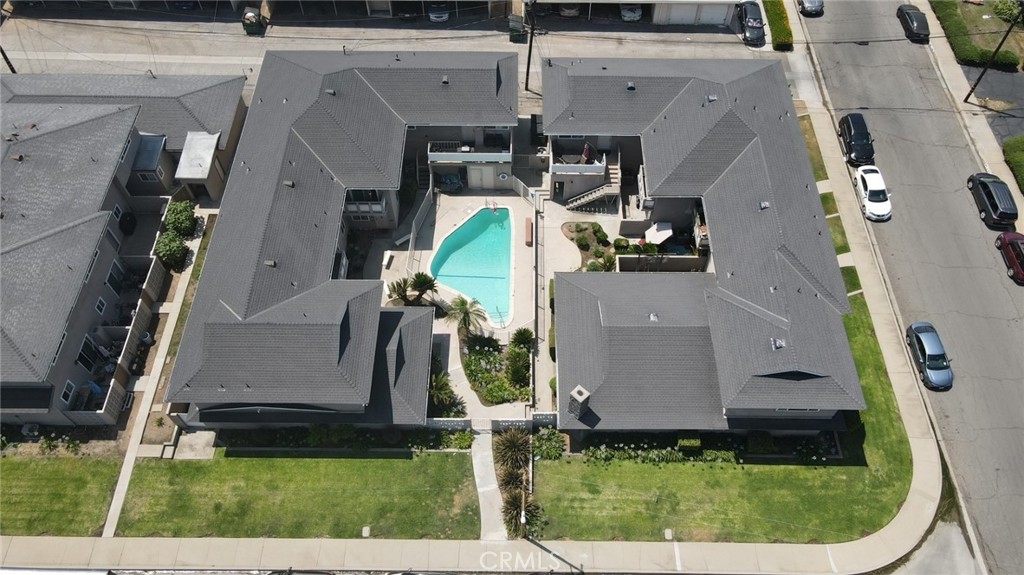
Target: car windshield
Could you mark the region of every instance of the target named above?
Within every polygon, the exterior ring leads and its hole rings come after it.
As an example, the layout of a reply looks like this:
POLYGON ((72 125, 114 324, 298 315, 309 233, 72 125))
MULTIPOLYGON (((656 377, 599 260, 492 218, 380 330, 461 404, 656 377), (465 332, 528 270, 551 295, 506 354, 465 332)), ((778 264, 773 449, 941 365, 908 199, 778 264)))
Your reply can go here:
POLYGON ((868 195, 868 200, 872 202, 884 202, 888 200, 887 191, 883 188, 878 189, 873 189, 869 190, 868 195))
POLYGON ((749 17, 746 21, 746 26, 753 28, 760 28, 764 26, 763 21, 759 18, 749 17))
POLYGON ((944 354, 940 354, 936 355, 928 355, 926 361, 927 368, 931 370, 943 370, 949 368, 949 362, 947 358, 944 354))
POLYGON ((870 143, 870 136, 866 133, 854 133, 851 137, 851 141, 856 144, 865 144, 870 143))

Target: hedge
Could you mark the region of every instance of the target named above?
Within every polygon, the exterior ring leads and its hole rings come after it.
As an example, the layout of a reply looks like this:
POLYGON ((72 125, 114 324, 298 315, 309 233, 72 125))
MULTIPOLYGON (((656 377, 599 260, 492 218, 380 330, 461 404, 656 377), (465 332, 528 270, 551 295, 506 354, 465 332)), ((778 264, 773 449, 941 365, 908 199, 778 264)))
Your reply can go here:
POLYGON ((1008 139, 1004 142, 1003 151, 1006 163, 1014 175, 1020 189, 1024 191, 1024 134, 1019 135, 1008 139))
POLYGON ((549 280, 549 288, 548 292, 549 296, 549 303, 550 309, 553 313, 555 309, 555 282, 553 278, 549 280))
MULTIPOLYGON (((985 66, 992 55, 992 51, 978 46, 971 40, 971 35, 955 1, 951 0, 930 0, 931 5, 937 17, 957 60, 961 64, 971 66, 985 66)), ((996 56, 992 64, 993 68, 1005 71, 1016 71, 1020 65, 1020 61, 1016 54, 1007 50, 1002 50, 996 56)))
POLYGON ((793 51, 793 34, 789 22, 786 8, 783 0, 763 0, 762 4, 771 33, 773 49, 777 51, 793 51))
POLYGON ((550 357, 554 362, 556 359, 556 333, 553 321, 549 329, 548 344, 550 357))

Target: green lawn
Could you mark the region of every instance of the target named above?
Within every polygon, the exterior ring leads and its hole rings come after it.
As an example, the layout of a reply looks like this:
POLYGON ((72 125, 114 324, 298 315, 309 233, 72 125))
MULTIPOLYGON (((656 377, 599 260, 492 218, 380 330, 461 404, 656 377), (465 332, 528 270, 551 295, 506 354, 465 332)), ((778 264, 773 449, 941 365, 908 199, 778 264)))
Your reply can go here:
POLYGON ((804 115, 799 117, 799 121, 802 133, 804 137, 809 156, 812 166, 815 179, 817 181, 827 180, 828 176, 812 124, 811 119, 809 115, 804 115))
POLYGON ((0 459, 0 534, 9 535, 100 536, 122 462, 120 458, 109 457, 31 456, 5 456, 0 459))
POLYGON ((842 267, 841 271, 847 291, 847 294, 861 289, 861 285, 858 273, 855 267, 850 266, 846 267, 842 267))
POLYGON ((676 463, 659 466, 629 462, 614 462, 607 465, 585 463, 579 455, 558 461, 539 461, 536 468, 536 494, 549 522, 543 531, 543 539, 610 540, 662 540, 664 528, 672 528, 677 540, 764 542, 837 542, 854 540, 881 528, 892 519, 908 493, 911 475, 911 459, 909 446, 862 295, 851 298, 853 312, 845 321, 868 406, 859 418, 852 417, 842 441, 847 457, 843 462, 826 466, 676 463))
POLYGON ((834 195, 831 191, 820 195, 820 200, 826 215, 838 214, 838 210, 834 195))
MULTIPOLYGON (((994 49, 998 44, 1009 26, 1008 23, 994 16, 990 5, 975 5, 959 2, 958 6, 970 33, 973 42, 981 48, 994 49), (992 16, 986 19, 985 15, 992 16)), ((1019 57, 1024 58, 1024 27, 1017 25, 1004 45, 1003 49, 1015 52, 1019 57)))
POLYGON ((479 537, 479 509, 470 455, 462 453, 433 453, 395 458, 365 456, 348 458, 336 456, 320 458, 228 457, 220 449, 211 461, 140 460, 136 465, 119 525, 119 535, 131 536, 201 537, 205 536, 307 538, 323 537, 358 538, 363 526, 370 526, 373 538, 394 538, 475 539, 479 537))
POLYGON ((836 253, 841 254, 849 252, 850 248, 848 242, 840 217, 827 218, 827 221, 836 253))

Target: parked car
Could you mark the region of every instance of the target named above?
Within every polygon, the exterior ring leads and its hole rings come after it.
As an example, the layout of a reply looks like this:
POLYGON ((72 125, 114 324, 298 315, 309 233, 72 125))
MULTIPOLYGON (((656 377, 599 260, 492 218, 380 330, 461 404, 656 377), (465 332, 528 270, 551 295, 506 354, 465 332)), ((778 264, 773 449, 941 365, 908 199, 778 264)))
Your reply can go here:
POLYGON ((859 113, 850 113, 840 119, 838 133, 845 160, 852 165, 865 165, 874 163, 873 139, 869 131, 863 115, 859 113))
POLYGON ((416 2, 395 2, 393 5, 393 12, 394 16, 402 20, 411 21, 418 19, 421 14, 421 5, 416 2))
POLYGON ((885 221, 892 218, 892 207, 890 199, 891 194, 887 191, 885 183, 880 171, 876 166, 870 165, 857 168, 854 183, 861 201, 861 211, 867 219, 873 221, 885 221))
POLYGON ((1007 275, 1017 283, 1024 286, 1024 234, 1013 232, 1005 232, 996 237, 995 246, 999 251, 1007 267, 1007 275))
POLYGON ((559 16, 568 18, 573 17, 578 17, 580 14, 580 3, 563 3, 559 5, 558 12, 559 16))
POLYGON ((950 365, 951 361, 947 355, 938 333, 932 324, 927 322, 915 322, 908 327, 906 333, 906 341, 916 368, 922 381, 927 388, 939 390, 948 390, 952 387, 954 376, 950 365))
POLYGON ((639 4, 620 4, 620 15, 623 22, 639 22, 642 17, 642 6, 639 4))
POLYGON ((805 16, 821 16, 824 12, 824 0, 798 0, 798 6, 801 14, 805 16))
POLYGON ((431 22, 438 23, 443 23, 448 21, 450 16, 450 8, 448 2, 433 2, 429 4, 428 11, 428 17, 431 22))
POLYGON ((928 42, 930 33, 928 23, 924 13, 914 5, 909 4, 905 4, 898 7, 896 14, 907 38, 912 41, 924 42, 928 42))
POLYGON ((973 196, 978 207, 980 219, 989 227, 998 228, 1012 227, 1018 217, 1018 211, 1011 193, 1007 185, 996 176, 986 173, 976 173, 968 178, 967 185, 973 196))
POLYGON ((760 7, 755 1, 746 1, 736 5, 740 29, 743 40, 745 44, 759 46, 765 43, 764 21, 760 7))

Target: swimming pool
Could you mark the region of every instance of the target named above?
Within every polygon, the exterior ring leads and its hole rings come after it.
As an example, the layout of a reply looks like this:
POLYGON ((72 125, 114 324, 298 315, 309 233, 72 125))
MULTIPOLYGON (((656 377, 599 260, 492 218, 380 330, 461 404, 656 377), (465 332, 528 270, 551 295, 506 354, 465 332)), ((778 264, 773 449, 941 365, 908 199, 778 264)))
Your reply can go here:
POLYGON ((439 282, 469 298, 477 299, 487 314, 491 324, 502 327, 511 320, 510 295, 512 234, 509 208, 482 208, 442 240, 430 264, 431 273, 439 282))

